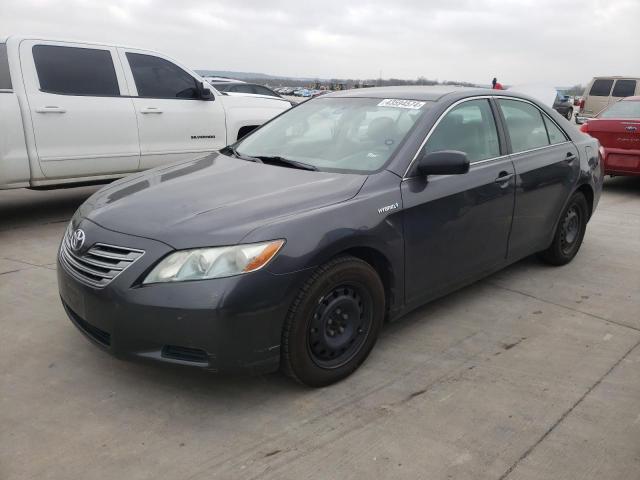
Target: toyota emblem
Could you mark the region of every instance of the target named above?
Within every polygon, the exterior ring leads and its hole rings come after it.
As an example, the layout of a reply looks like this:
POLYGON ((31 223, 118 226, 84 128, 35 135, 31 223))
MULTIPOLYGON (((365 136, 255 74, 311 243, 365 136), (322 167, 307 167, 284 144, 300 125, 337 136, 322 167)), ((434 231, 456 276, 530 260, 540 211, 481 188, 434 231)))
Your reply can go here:
POLYGON ((637 127, 633 126, 628 126, 627 125, 626 130, 630 132, 635 132, 637 129, 637 127))
POLYGON ((79 251, 82 247, 84 245, 85 239, 85 232, 81 229, 77 229, 72 233, 71 240, 71 246, 74 251, 79 251))

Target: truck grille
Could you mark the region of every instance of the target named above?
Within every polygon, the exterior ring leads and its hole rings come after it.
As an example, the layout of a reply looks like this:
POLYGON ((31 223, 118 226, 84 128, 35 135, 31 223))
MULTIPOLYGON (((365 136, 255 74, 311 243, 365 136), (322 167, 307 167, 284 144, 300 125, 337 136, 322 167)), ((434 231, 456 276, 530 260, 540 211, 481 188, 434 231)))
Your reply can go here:
POLYGON ((144 251, 130 248, 99 243, 94 244, 90 249, 81 254, 74 253, 70 244, 71 231, 67 230, 63 239, 59 256, 61 263, 70 274, 83 283, 96 288, 103 288, 145 253, 144 251))

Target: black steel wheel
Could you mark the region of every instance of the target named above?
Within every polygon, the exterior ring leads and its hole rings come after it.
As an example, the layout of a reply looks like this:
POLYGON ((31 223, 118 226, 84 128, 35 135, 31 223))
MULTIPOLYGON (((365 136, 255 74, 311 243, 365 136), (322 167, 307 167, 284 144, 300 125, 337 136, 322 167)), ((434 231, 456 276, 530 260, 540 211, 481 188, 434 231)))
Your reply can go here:
POLYGON ((373 347, 384 319, 385 303, 384 287, 376 271, 367 263, 360 259, 349 256, 341 256, 318 268, 303 286, 291 307, 283 329, 281 352, 281 366, 284 372, 305 385, 317 387, 328 385, 348 376, 361 365, 373 347))
POLYGON ((371 329, 373 313, 372 308, 372 300, 368 291, 360 285, 355 284, 344 285, 334 288, 320 299, 310 322, 308 341, 309 353, 315 364, 323 368, 337 368, 348 362, 360 349, 364 343, 371 329))
POLYGON ((579 250, 583 240, 586 229, 589 209, 585 197, 581 192, 577 192, 571 198, 561 214, 552 243, 548 249, 539 253, 539 257, 544 261, 553 265, 563 265, 569 263, 575 256, 579 250))

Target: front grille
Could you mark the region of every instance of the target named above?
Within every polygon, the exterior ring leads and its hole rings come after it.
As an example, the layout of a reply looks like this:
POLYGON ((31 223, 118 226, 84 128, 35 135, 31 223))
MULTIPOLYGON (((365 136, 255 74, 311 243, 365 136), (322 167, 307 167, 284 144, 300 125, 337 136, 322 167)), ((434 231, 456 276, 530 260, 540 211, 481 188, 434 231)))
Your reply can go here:
POLYGON ((90 337, 99 343, 107 347, 109 347, 111 343, 111 338, 109 333, 101 329, 90 324, 83 319, 72 310, 63 301, 63 305, 66 311, 74 323, 83 331, 90 337))
POLYGON ((71 247, 71 232, 69 228, 63 239, 59 255, 61 263, 68 272, 81 282, 96 288, 102 288, 107 285, 122 272, 142 256, 145 252, 141 250, 99 243, 95 244, 82 254, 74 253, 71 247))

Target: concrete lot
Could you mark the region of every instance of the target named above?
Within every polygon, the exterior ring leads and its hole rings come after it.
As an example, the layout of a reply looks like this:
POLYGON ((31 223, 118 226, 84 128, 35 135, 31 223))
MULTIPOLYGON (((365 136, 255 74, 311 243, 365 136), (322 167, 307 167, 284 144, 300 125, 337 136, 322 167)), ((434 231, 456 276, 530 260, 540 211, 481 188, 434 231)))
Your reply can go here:
POLYGON ((225 378, 187 370, 126 363, 111 358, 90 344, 67 320, 58 300, 54 264, 58 242, 73 211, 96 188, 84 188, 50 192, 0 191, 0 479, 247 479, 251 478, 296 479, 559 479, 640 480, 640 179, 608 179, 602 202, 588 229, 583 248, 573 263, 563 268, 546 267, 532 258, 425 307, 387 327, 368 361, 355 375, 338 385, 321 390, 305 389, 278 375, 250 378, 225 378))

